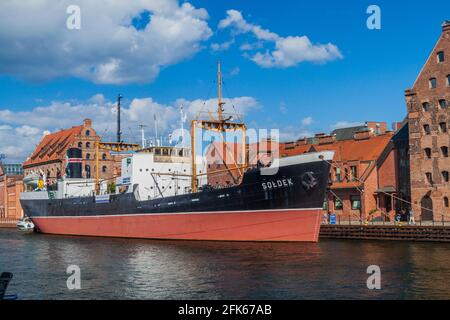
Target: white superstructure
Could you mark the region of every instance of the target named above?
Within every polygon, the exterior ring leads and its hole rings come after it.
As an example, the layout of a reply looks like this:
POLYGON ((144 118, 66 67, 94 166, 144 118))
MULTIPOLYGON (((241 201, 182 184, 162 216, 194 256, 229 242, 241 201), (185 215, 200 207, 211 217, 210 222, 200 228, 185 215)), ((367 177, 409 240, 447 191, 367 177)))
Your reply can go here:
MULTIPOLYGON (((121 175, 116 182, 116 193, 133 192, 141 200, 148 200, 158 198, 185 194, 191 192, 191 160, 190 149, 169 147, 152 147, 143 152, 139 152, 123 159, 121 169, 121 175)), ((197 174, 199 174, 199 185, 201 186, 207 183, 206 173, 206 162, 203 158, 199 158, 197 163, 202 165, 197 165, 197 174)))

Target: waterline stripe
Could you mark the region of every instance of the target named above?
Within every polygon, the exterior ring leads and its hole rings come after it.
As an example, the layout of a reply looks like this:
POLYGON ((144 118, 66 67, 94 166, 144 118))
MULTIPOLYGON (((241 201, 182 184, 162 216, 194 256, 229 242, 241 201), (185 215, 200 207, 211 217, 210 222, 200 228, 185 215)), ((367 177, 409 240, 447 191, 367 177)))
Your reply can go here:
POLYGON ((281 211, 283 212, 294 211, 322 210, 321 206, 320 208, 307 208, 285 209, 258 210, 231 211, 217 211, 197 212, 163 213, 155 213, 133 214, 128 214, 106 215, 100 215, 78 216, 31 216, 30 219, 37 219, 44 218, 48 219, 57 218, 90 218, 113 217, 125 217, 148 216, 159 216, 182 215, 208 214, 217 214, 240 213, 271 213, 281 211))

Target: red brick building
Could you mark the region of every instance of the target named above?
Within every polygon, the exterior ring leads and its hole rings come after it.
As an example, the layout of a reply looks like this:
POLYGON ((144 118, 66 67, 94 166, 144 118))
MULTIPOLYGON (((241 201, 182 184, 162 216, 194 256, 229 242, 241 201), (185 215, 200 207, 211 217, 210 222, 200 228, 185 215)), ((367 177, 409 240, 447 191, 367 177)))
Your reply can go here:
POLYGON ((449 127, 450 121, 450 21, 446 21, 442 26, 442 32, 436 44, 411 89, 405 90, 405 98, 407 106, 408 115, 411 175, 411 198, 416 219, 429 220, 439 220, 443 217, 450 220, 450 208, 449 204, 450 194, 450 183, 449 179, 450 165, 449 151, 450 143, 449 127))
POLYGON ((290 156, 310 152, 331 150, 335 152, 332 169, 330 175, 330 190, 324 205, 324 211, 333 212, 337 215, 338 219, 363 221, 368 220, 387 219, 392 220, 396 210, 400 205, 395 199, 398 191, 397 170, 397 154, 392 141, 394 133, 386 131, 386 125, 384 124, 376 127, 383 130, 374 130, 368 126, 361 128, 354 128, 353 137, 347 135, 349 130, 344 130, 346 133, 342 140, 338 140, 336 135, 317 134, 314 138, 302 139, 295 142, 284 143, 280 145, 280 156, 290 156))
MULTIPOLYGON (((94 178, 96 170, 95 161, 95 143, 101 140, 92 126, 92 121, 89 119, 85 119, 82 125, 73 127, 69 129, 64 129, 54 133, 44 136, 34 152, 23 164, 23 167, 25 176, 34 173, 39 173, 43 172, 51 182, 55 182, 59 178, 64 176, 66 164, 66 153, 69 148, 78 148, 82 150, 82 176, 85 178, 94 178)), ((109 152, 100 150, 100 166, 99 170, 101 179, 110 179, 114 177, 115 161, 109 152)))
MULTIPOLYGON (((363 125, 354 127, 335 130, 332 135, 318 134, 314 137, 298 140, 294 142, 280 143, 272 141, 247 146, 247 156, 250 164, 256 165, 258 160, 266 164, 274 158, 297 155, 303 153, 328 150, 335 151, 332 171, 330 175, 331 187, 324 205, 324 210, 336 213, 339 219, 357 221, 368 219, 373 220, 384 218, 392 220, 397 209, 402 208, 403 204, 394 198, 399 195, 399 181, 398 177, 399 155, 393 142, 394 133, 387 131, 387 123, 379 122, 368 122, 363 125)), ((242 150, 239 144, 227 143, 229 144, 213 143, 207 153, 208 184, 215 186, 229 186, 240 182, 240 175, 236 167, 242 150), (226 169, 226 171, 213 174, 212 173, 226 169)))
MULTIPOLYGON (((209 147, 205 155, 207 164, 208 184, 212 186, 221 187, 234 185, 240 183, 244 170, 239 168, 244 165, 242 158, 242 144, 236 143, 225 143, 213 142, 209 147)), ((246 153, 247 165, 252 166, 256 166, 258 161, 262 164, 267 164, 274 158, 279 158, 279 145, 277 141, 265 140, 259 143, 253 143, 246 146, 246 153)))
POLYGON ((5 222, 17 221, 23 217, 23 211, 20 205, 20 194, 23 190, 23 173, 21 165, 13 164, 0 164, 0 223, 5 222))

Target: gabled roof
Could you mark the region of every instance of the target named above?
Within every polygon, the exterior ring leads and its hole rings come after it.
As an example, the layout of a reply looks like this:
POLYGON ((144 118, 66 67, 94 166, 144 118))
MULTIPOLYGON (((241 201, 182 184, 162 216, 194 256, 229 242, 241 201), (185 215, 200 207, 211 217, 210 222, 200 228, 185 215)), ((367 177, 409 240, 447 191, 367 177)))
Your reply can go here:
POLYGON ((60 159, 65 153, 69 146, 71 146, 75 140, 75 136, 81 134, 83 126, 82 125, 76 126, 69 129, 65 129, 45 136, 43 138, 31 156, 24 162, 23 166, 25 167, 47 162, 55 161, 60 159))
POLYGON ((350 140, 336 141, 335 143, 323 145, 314 145, 314 148, 318 151, 330 150, 335 151, 334 161, 341 161, 345 162, 350 161, 369 161, 378 159, 393 137, 392 133, 376 136, 361 140, 350 140))
POLYGON ((387 133, 385 134, 371 137, 366 139, 358 140, 353 139, 349 140, 336 141, 332 143, 324 144, 306 144, 298 145, 293 148, 285 148, 283 144, 280 145, 282 156, 290 156, 308 152, 318 152, 328 150, 335 151, 334 162, 344 161, 342 162, 351 161, 369 161, 378 159, 393 137, 393 133, 387 133))

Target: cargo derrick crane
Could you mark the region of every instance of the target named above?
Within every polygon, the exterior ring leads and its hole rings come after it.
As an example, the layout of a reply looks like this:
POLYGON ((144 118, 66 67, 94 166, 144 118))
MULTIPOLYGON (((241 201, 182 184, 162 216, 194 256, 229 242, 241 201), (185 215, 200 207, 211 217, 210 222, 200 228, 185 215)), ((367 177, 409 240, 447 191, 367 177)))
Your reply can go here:
MULTIPOLYGON (((191 189, 193 193, 198 192, 198 177, 205 174, 197 174, 196 153, 196 129, 200 129, 209 131, 220 132, 222 139, 224 133, 238 130, 242 131, 242 153, 243 165, 241 166, 236 165, 236 168, 216 171, 214 173, 230 171, 232 175, 231 170, 238 170, 240 176, 243 176, 243 170, 247 167, 246 150, 246 127, 244 123, 238 122, 233 122, 233 117, 231 116, 225 119, 223 116, 225 102, 222 101, 222 82, 220 61, 218 61, 218 95, 217 114, 217 118, 215 118, 210 114, 210 120, 191 120, 191 144, 192 166, 192 172, 191 189)), ((226 141, 222 142, 227 146, 226 141)))
MULTIPOLYGON (((232 115, 224 119, 224 107, 225 102, 222 101, 222 85, 221 66, 219 60, 218 65, 218 91, 217 118, 214 118, 213 114, 209 112, 210 120, 191 120, 191 140, 192 174, 158 173, 158 175, 191 177, 191 192, 198 192, 198 177, 225 172, 229 172, 232 174, 231 170, 237 170, 241 178, 245 169, 250 167, 247 163, 246 146, 246 125, 241 122, 234 122, 232 115), (225 164, 226 169, 213 171, 209 173, 197 174, 196 153, 196 129, 200 129, 209 131, 220 132, 223 139, 223 133, 241 130, 242 134, 241 141, 241 151, 243 164, 241 166, 237 165, 234 158, 235 168, 230 168, 225 164)), ((124 143, 118 140, 118 142, 96 142, 96 176, 95 191, 97 195, 100 194, 99 163, 99 149, 119 152, 122 151, 138 151, 143 149, 139 144, 124 143)), ((120 124, 118 124, 118 139, 120 139, 120 124)), ((120 97, 118 104, 120 106, 120 97)), ((223 141, 226 147, 226 141, 223 141)), ((120 109, 117 111, 120 113, 120 109)))

